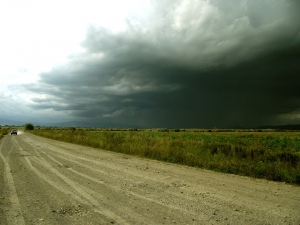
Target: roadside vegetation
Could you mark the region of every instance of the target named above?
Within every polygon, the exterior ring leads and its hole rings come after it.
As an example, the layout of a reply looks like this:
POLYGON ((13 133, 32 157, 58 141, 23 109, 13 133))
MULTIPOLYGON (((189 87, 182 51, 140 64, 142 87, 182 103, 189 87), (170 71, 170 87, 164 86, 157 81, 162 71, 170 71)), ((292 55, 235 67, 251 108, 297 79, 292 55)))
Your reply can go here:
POLYGON ((29 123, 28 123, 24 125, 24 131, 33 130, 34 130, 34 128, 33 124, 29 123))
POLYGON ((152 130, 114 130, 63 128, 40 128, 29 131, 34 134, 53 139, 107 150, 174 163, 203 168, 216 171, 248 176, 256 178, 264 178, 270 180, 291 183, 300 185, 300 132, 243 132, 239 131, 235 132, 216 132, 213 130, 204 131, 198 130, 152 130))
POLYGON ((10 129, 6 127, 1 127, 0 125, 0 139, 5 135, 9 133, 10 129))

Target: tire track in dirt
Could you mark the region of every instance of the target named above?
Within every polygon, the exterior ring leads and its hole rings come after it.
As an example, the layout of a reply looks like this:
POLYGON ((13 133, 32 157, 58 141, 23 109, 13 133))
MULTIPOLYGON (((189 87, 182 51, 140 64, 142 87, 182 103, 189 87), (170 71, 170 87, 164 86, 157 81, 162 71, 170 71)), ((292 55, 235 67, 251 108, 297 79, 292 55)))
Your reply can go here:
POLYGON ((1 142, 0 149, 0 156, 4 163, 4 180, 6 180, 7 187, 9 191, 9 200, 12 207, 10 207, 6 209, 6 214, 7 220, 9 224, 24 225, 25 225, 25 222, 22 213, 19 200, 14 181, 13 177, 9 163, 9 156, 11 151, 11 147, 6 157, 5 158, 2 152, 3 146, 3 142, 1 142))
MULTIPOLYGON (((99 158, 90 159, 89 155, 92 152, 85 152, 84 157, 75 150, 76 146, 71 144, 65 145, 61 142, 46 141, 42 146, 47 149, 47 155, 51 152, 55 152, 54 157, 63 159, 68 161, 72 158, 74 163, 78 163, 74 160, 80 160, 82 165, 88 165, 88 170, 93 170, 93 164, 99 171, 101 168, 105 171, 117 171, 117 173, 122 174, 121 179, 133 184, 126 188, 127 193, 142 200, 148 200, 159 204, 171 209, 179 209, 183 212, 189 212, 192 216, 203 212, 204 219, 210 220, 206 215, 216 214, 221 211, 224 213, 235 214, 245 213, 246 217, 256 216, 258 221, 260 214, 262 222, 266 219, 285 214, 288 219, 290 212, 278 206, 278 205, 272 198, 270 204, 273 200, 273 205, 264 203, 269 200, 264 195, 265 191, 261 194, 259 184, 254 186, 252 190, 247 188, 247 184, 251 178, 239 177, 245 181, 244 185, 242 181, 237 183, 233 182, 229 186, 227 180, 224 184, 224 176, 232 177, 235 175, 224 175, 212 174, 212 172, 203 172, 211 175, 211 178, 202 179, 204 183, 196 187, 194 186, 187 187, 180 179, 174 179, 174 177, 169 177, 170 173, 166 171, 167 176, 163 175, 164 169, 158 176, 153 173, 146 172, 136 173, 134 168, 129 169, 124 166, 124 159, 121 160, 120 157, 115 157, 113 162, 99 158), (256 201, 255 195, 261 196, 264 201, 256 201), (144 191, 144 184, 147 188, 146 197, 143 197, 144 191), (187 199, 192 204, 189 206, 184 204, 187 199), (167 197, 161 199, 161 190, 167 197), (247 196, 247 200, 238 196, 241 194, 247 196), (151 189, 151 183, 156 183, 155 188, 151 189), (236 186, 237 191, 232 188, 236 186), (138 184, 134 180, 139 180, 138 184), (184 190, 184 199, 182 190, 180 189, 184 190), (73 145, 75 149, 71 149, 73 145), (223 190, 221 193, 220 188, 223 190)), ((115 181, 110 183, 111 186, 121 180, 119 174, 115 181)), ((113 180, 115 172, 109 175, 113 180)), ((192 184, 194 179, 198 177, 191 178, 192 184)), ((122 154, 111 153, 119 156, 122 154)), ((93 152, 90 156, 95 157, 93 152)), ((192 172, 194 169, 189 168, 192 172)))
MULTIPOLYGON (((219 195, 217 196, 213 196, 216 192, 212 186, 210 191, 204 190, 202 192, 198 193, 192 191, 188 192, 186 191, 187 187, 184 187, 186 194, 184 199, 194 203, 187 207, 182 208, 182 204, 183 192, 177 190, 184 186, 179 179, 174 182, 169 183, 169 177, 163 177, 161 174, 161 179, 153 179, 152 175, 138 174, 134 173, 129 170, 127 170, 125 174, 124 168, 117 168, 111 163, 100 162, 97 160, 89 159, 85 157, 78 157, 72 154, 64 152, 58 145, 51 145, 51 151, 47 146, 47 153, 41 149, 40 151, 45 153, 49 158, 49 153, 55 151, 55 157, 71 162, 86 168, 91 171, 106 173, 100 169, 99 166, 103 167, 107 170, 114 170, 123 175, 123 180, 132 180, 132 184, 136 180, 140 180, 139 184, 134 185, 133 192, 128 189, 126 190, 127 194, 140 199, 146 201, 174 210, 178 210, 194 217, 198 215, 200 210, 212 211, 213 213, 216 211, 221 210, 222 207, 217 207, 223 205, 228 208, 222 211, 228 211, 228 213, 237 210, 246 212, 249 211, 249 207, 241 203, 235 204, 229 204, 232 199, 228 199, 228 196, 224 197, 219 195), (149 189, 152 182, 158 183, 162 187, 161 189, 151 190, 151 197, 147 197, 142 194, 138 194, 140 188, 144 183, 149 189), (211 201, 201 201, 201 205, 198 206, 199 210, 195 211, 192 206, 200 203, 195 201, 195 196, 199 195, 203 198, 210 196, 211 201), (173 201, 166 200, 162 201, 160 197, 161 193, 159 192, 163 192, 167 199, 172 199, 173 201), (93 169, 92 165, 96 165, 97 169, 93 169), (176 190, 169 190, 173 186, 176 190), (75 159, 82 161, 82 163, 78 162, 75 159), (72 157, 75 160, 71 160, 72 157)), ((121 180, 116 180, 110 183, 109 189, 113 189, 117 192, 123 189, 112 185, 112 183, 117 183, 121 180)), ((255 207, 258 212, 263 208, 255 207)), ((108 178, 113 179, 112 175, 108 178)), ((60 163, 62 167, 65 164, 60 163)), ((82 176, 88 178, 86 175, 82 176)), ((95 180, 94 178, 89 180, 95 180)))
MULTIPOLYGON (((89 165, 94 164, 98 164, 97 161, 84 158, 80 157, 80 158, 76 157, 71 154, 63 153, 58 147, 57 149, 51 146, 51 150, 47 148, 44 150, 39 149, 36 145, 31 145, 33 144, 25 140, 28 144, 33 146, 34 150, 40 158, 43 155, 62 167, 65 165, 52 157, 49 154, 48 150, 52 151, 57 150, 55 157, 60 158, 79 165, 82 167, 86 167, 88 170, 92 170, 96 172, 100 172, 102 174, 106 173, 98 169, 95 169, 89 165), (75 161, 69 158, 75 158, 87 162, 86 164, 75 161), (66 156, 70 157, 67 159, 64 157, 66 156)), ((168 208, 175 210, 181 211, 183 210, 179 207, 164 204, 151 198, 148 198, 142 195, 133 192, 127 191, 127 195, 129 195, 145 201, 159 205, 163 207, 168 208)), ((77 171, 71 168, 66 168, 70 171, 89 180, 102 185, 106 183, 96 178, 90 176, 77 171)), ((152 221, 147 221, 146 217, 142 217, 134 212, 126 209, 120 205, 118 206, 123 212, 127 211, 128 214, 133 215, 141 221, 143 221, 147 224, 151 224, 152 221)), ((52 172, 56 174, 60 177, 66 177, 63 175, 59 174, 59 172, 49 165, 46 160, 41 160, 38 164, 42 165, 52 172)), ((100 198, 101 202, 106 202, 104 196, 100 197, 99 193, 98 193, 89 189, 86 192, 94 198, 100 198)), ((105 185, 111 191, 115 191, 116 194, 124 191, 123 189, 110 185, 109 186, 105 185)), ((184 213, 191 213, 187 209, 184 213)), ((82 187, 80 190, 86 189, 86 187, 82 187)), ((95 205, 95 202, 89 201, 95 205)), ((142 179, 142 176, 137 177, 142 179)), ((71 183, 70 186, 74 186, 71 183)), ((125 224, 123 222, 119 224, 125 224)), ((76 185, 79 186, 78 182, 76 185)), ((84 197, 86 198, 90 196, 84 197)))
MULTIPOLYGON (((32 176, 33 182, 29 182, 25 190, 29 190, 35 184, 39 184, 48 189, 47 195, 52 197, 52 193, 60 192, 60 204, 51 203, 42 209, 47 211, 53 205, 57 208, 66 201, 71 201, 65 208, 80 204, 90 211, 86 215, 86 224, 95 224, 95 221, 104 221, 103 224, 109 224, 113 221, 118 224, 235 224, 299 224, 300 189, 289 185, 224 174, 150 160, 135 157, 52 140, 43 138, 29 134, 24 134, 17 138, 6 138, 6 148, 3 152, 3 157, 7 156, 8 147, 11 141, 13 145, 13 152, 10 156, 10 163, 13 159, 18 164, 12 168, 18 173, 12 174, 18 186, 16 190, 20 192, 19 200, 23 201, 22 181, 26 183, 26 179, 17 180, 22 176, 32 176), (117 221, 113 216, 118 216, 117 221)), ((48 218, 56 215, 50 212, 51 215, 46 216, 45 212, 40 212, 45 219, 44 223, 48 225, 53 224, 54 218, 48 218)), ((43 200, 43 189, 38 186, 33 190, 42 192, 36 199, 43 200)), ((56 224, 66 224, 69 218, 65 217, 64 223, 62 221, 56 224)), ((33 204, 29 201, 24 205, 20 207, 26 210, 26 204, 33 204)), ((72 224, 83 224, 77 222, 75 216, 72 224)), ((33 217, 27 213, 25 220, 33 217)))
MULTIPOLYGON (((31 141, 23 140, 28 144, 32 146, 32 148, 38 157, 31 157, 35 163, 38 163, 46 169, 56 175, 69 184, 69 185, 77 190, 76 194, 81 193, 87 193, 84 198, 88 199, 91 204, 99 208, 94 210, 101 213, 106 212, 104 215, 108 216, 110 213, 102 207, 102 208, 99 207, 99 203, 107 205, 115 211, 122 211, 124 215, 124 213, 129 215, 134 218, 144 222, 146 224, 150 224, 153 222, 138 214, 134 211, 128 209, 126 204, 123 205, 119 204, 117 209, 116 207, 102 195, 84 186, 80 186, 80 184, 73 181, 71 181, 59 172, 52 166, 47 162, 49 162, 45 157, 49 158, 51 160, 62 167, 65 165, 58 161, 49 155, 49 151, 53 151, 53 147, 42 150, 38 146, 40 144, 32 144, 31 141), (95 202, 94 198, 98 198, 98 202, 95 202)), ((155 203, 165 207, 171 208, 175 210, 180 210, 180 208, 167 206, 166 205, 152 199, 147 198, 147 197, 130 192, 130 195, 140 199, 148 201, 151 203, 155 203)), ((104 183, 98 179, 82 173, 75 170, 71 168, 66 168, 70 171, 94 182, 103 185, 104 183)), ((91 164, 97 162, 93 160, 87 162, 88 164, 81 163, 71 160, 73 162, 78 164, 82 167, 85 167, 96 172, 105 173, 105 172, 98 169, 95 169, 87 165, 91 164)), ((110 185, 105 185, 110 192, 114 191, 115 195, 119 195, 125 191, 121 189, 114 187, 110 185)), ((58 154, 62 154, 65 156, 63 152, 58 150, 57 148, 56 157, 64 158, 65 157, 57 156, 58 154)), ((119 221, 118 216, 114 215, 110 215, 114 220, 119 221)), ((127 224, 124 220, 119 223, 122 224, 127 224)), ((81 160, 86 161, 86 158, 80 158, 81 160)), ((52 186, 59 187, 59 184, 56 184, 52 186)), ((74 157, 69 154, 68 157, 74 157)), ((69 161, 71 159, 66 159, 69 161)), ((46 180, 49 182, 49 179, 46 180)), ((26 159, 27 161, 30 159, 26 159)), ((25 152, 24 150, 21 151, 25 152)))
MULTIPOLYGON (((102 166, 104 165, 100 163, 96 160, 93 160, 81 157, 77 157, 73 155, 64 152, 59 148, 55 147, 51 144, 51 150, 47 148, 47 153, 43 150, 38 149, 47 157, 58 164, 63 167, 65 165, 58 161, 49 155, 49 151, 55 151, 55 157, 58 158, 63 159, 66 161, 74 163, 89 170, 104 174, 106 173, 98 168, 96 169, 90 166, 93 165, 102 166), (87 163, 81 163, 71 159, 70 158, 77 159, 81 159, 79 160, 83 161, 87 163)), ((127 190, 127 194, 140 199, 141 200, 147 201, 151 203, 154 203, 163 207, 172 209, 173 210, 177 210, 184 211, 183 209, 175 205, 167 204, 163 202, 156 200, 153 198, 149 198, 143 195, 127 190)), ((147 183, 150 183, 154 181, 150 176, 138 175, 126 171, 127 174, 126 177, 124 175, 124 180, 128 180, 127 176, 129 175, 133 177, 137 180, 143 180, 147 183)), ((101 184, 105 184, 104 182, 85 174, 79 172, 71 168, 67 169, 71 171, 94 182, 101 184)), ((165 194, 168 194, 170 198, 175 198, 173 197, 182 198, 182 193, 171 192, 167 190, 164 190, 165 194)), ((116 193, 124 190, 110 184, 108 188, 115 191, 116 193)), ((119 173, 125 172, 121 169, 117 169, 111 166, 105 165, 106 169, 115 170, 119 173)), ((169 184, 165 179, 163 180, 155 180, 155 182, 160 182, 162 187, 169 184)), ((187 208, 184 212, 188 214, 188 213, 195 216, 198 214, 190 211, 187 208)), ((111 175, 108 179, 114 179, 111 175)), ((188 200, 194 200, 191 196, 188 200)), ((37 150, 36 146, 34 149, 37 150)), ((206 206, 209 207, 208 203, 206 206)), ((159 197, 156 198, 159 199, 159 197)), ((113 183, 115 182, 110 182, 113 183)))
MULTIPOLYGON (((113 220, 120 224, 129 224, 129 223, 111 211, 105 209, 105 208, 101 207, 102 204, 98 201, 95 198, 96 193, 93 192, 87 188, 73 181, 69 178, 65 176, 62 174, 41 157, 42 156, 38 153, 39 158, 34 156, 32 157, 32 161, 36 162, 42 166, 50 172, 58 177, 70 187, 68 188, 62 189, 65 190, 70 188, 74 189, 76 194, 72 193, 71 197, 78 201, 79 201, 86 204, 87 202, 95 207, 95 211, 104 215, 104 216, 113 220), (85 201, 80 200, 83 198, 85 201), (89 194, 92 193, 93 195, 89 194)), ((32 164, 31 160, 27 157, 25 155, 25 159, 32 170, 34 172, 41 178, 60 191, 62 187, 61 183, 56 183, 56 184, 50 181, 49 182, 49 177, 46 176, 48 175, 43 174, 35 168, 32 164)), ((20 145, 16 143, 17 144, 20 151, 27 153, 20 145)), ((96 198, 104 199, 104 197, 98 194, 96 198)), ((71 193, 66 193, 69 194, 71 193)))
MULTIPOLYGON (((168 205, 156 200, 152 198, 149 198, 145 196, 131 191, 127 191, 127 195, 128 194, 140 199, 140 200, 144 200, 149 202, 154 203, 163 207, 170 208, 174 210, 181 210, 182 212, 182 209, 178 207, 172 205, 168 205)), ((99 184, 105 184, 105 182, 101 181, 100 180, 90 176, 77 171, 71 168, 68 168, 68 170, 72 171, 72 172, 89 180, 99 184)), ((85 167, 89 169, 89 170, 93 170, 97 172, 99 172, 99 170, 98 170, 86 165, 86 164, 76 162, 76 161, 68 159, 68 161, 70 161, 79 165, 82 167, 85 167)), ((116 192, 121 192, 124 190, 115 186, 110 185, 109 187, 110 189, 115 191, 116 192)), ((51 156, 50 155, 46 155, 47 157, 58 164, 62 166, 64 166, 64 164, 58 161, 51 156)), ((186 210, 185 212, 187 213, 191 213, 190 211, 186 210)), ((142 176, 138 178, 143 178, 142 176)), ((175 193, 171 193, 174 195, 175 195, 175 193)), ((104 173, 102 170, 101 173, 104 173)), ((177 196, 179 197, 179 193, 177 196)), ((60 158, 62 157, 57 157, 60 158)))
MULTIPOLYGON (((120 165, 124 160, 120 162, 119 157, 114 158, 114 162, 110 162, 106 160, 96 159, 91 159, 86 156, 90 153, 86 153, 82 158, 82 154, 78 156, 76 151, 70 149, 71 145, 72 144, 66 145, 60 142, 54 142, 50 141, 51 147, 47 142, 43 144, 43 148, 46 148, 48 156, 53 151, 53 156, 76 164, 85 167, 89 170, 99 171, 103 168, 102 174, 109 170, 122 174, 122 178, 134 184, 135 187, 130 187, 126 189, 127 193, 141 200, 145 200, 174 210, 180 210, 181 212, 190 213, 191 216, 199 214, 199 212, 204 212, 203 217, 209 220, 206 214, 210 215, 211 214, 215 215, 222 210, 225 213, 232 214, 233 211, 238 216, 241 212, 251 216, 260 215, 262 211, 266 211, 265 216, 270 217, 282 214, 283 209, 273 206, 265 205, 263 201, 257 202, 257 200, 251 196, 252 194, 256 195, 258 193, 245 193, 251 197, 247 199, 247 203, 242 201, 244 199, 239 200, 239 193, 231 191, 232 187, 226 187, 223 179, 219 181, 217 176, 211 179, 206 179, 202 181, 206 183, 202 190, 199 193, 199 187, 197 187, 198 190, 194 192, 192 187, 188 187, 178 179, 171 178, 160 173, 158 177, 154 174, 144 173, 138 174, 130 170, 126 169, 120 165), (144 183, 148 189, 147 198, 142 190, 144 183), (149 190, 150 184, 154 182, 156 183, 156 189, 149 190), (185 199, 189 201, 192 205, 183 207, 185 199), (166 197, 162 202, 159 191, 163 192, 166 197), (227 190, 227 194, 225 195, 221 192, 219 192, 220 187, 225 190, 227 190), (195 197, 201 197, 202 200, 195 201, 195 197), (185 194, 184 199, 183 201, 183 192, 178 190, 183 189, 185 194), (209 186, 210 190, 208 192, 206 187, 209 186), (162 188, 157 189, 157 184, 162 188), (139 183, 135 183, 135 180, 139 180, 139 183), (93 165, 98 169, 93 169, 93 165), (198 209, 194 210, 196 206, 198 209), (272 211, 270 215, 267 214, 272 211), (80 163, 75 160, 81 161, 80 163)), ((112 183, 117 183, 121 180, 116 180, 110 183, 110 188, 114 187, 112 183)), ((240 186, 244 188, 243 184, 233 183, 233 186, 240 186)), ((114 175, 110 175, 110 179, 114 179, 114 175)), ((285 215, 289 215, 288 211, 285 215)), ((266 220, 262 217, 262 221, 266 220)), ((120 179, 120 176, 115 177, 120 179)))

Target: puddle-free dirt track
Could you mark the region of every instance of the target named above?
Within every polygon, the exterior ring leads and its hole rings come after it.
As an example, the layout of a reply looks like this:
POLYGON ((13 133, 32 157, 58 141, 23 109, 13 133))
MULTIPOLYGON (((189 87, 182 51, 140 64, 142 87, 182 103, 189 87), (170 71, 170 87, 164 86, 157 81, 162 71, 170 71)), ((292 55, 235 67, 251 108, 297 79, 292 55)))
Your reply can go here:
POLYGON ((6 135, 0 141, 0 224, 49 224, 152 224, 300 224, 300 187, 275 182, 219 173, 140 158, 47 139, 26 133, 16 136, 6 135))

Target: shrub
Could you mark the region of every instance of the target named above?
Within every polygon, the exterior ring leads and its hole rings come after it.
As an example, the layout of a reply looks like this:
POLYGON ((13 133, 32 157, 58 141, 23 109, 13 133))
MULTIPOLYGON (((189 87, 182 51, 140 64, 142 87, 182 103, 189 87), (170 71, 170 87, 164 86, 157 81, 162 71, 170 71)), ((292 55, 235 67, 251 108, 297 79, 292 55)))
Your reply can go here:
POLYGON ((24 129, 25 131, 30 130, 34 130, 34 126, 30 123, 24 125, 24 129))
POLYGON ((7 128, 2 128, 0 127, 1 128, 0 133, 0 138, 1 138, 8 133, 9 133, 9 129, 7 128))

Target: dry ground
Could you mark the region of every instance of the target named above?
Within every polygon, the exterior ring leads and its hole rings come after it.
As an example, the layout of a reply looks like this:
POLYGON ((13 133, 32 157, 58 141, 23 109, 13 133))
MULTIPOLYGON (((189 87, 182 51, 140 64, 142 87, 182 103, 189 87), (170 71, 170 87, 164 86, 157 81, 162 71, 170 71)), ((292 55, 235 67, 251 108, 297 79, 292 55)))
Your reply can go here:
POLYGON ((0 224, 50 224, 195 224, 300 224, 300 187, 269 181, 218 173, 200 169, 170 164, 71 144, 55 141, 25 133, 17 136, 6 135, 0 142, 0 224))

